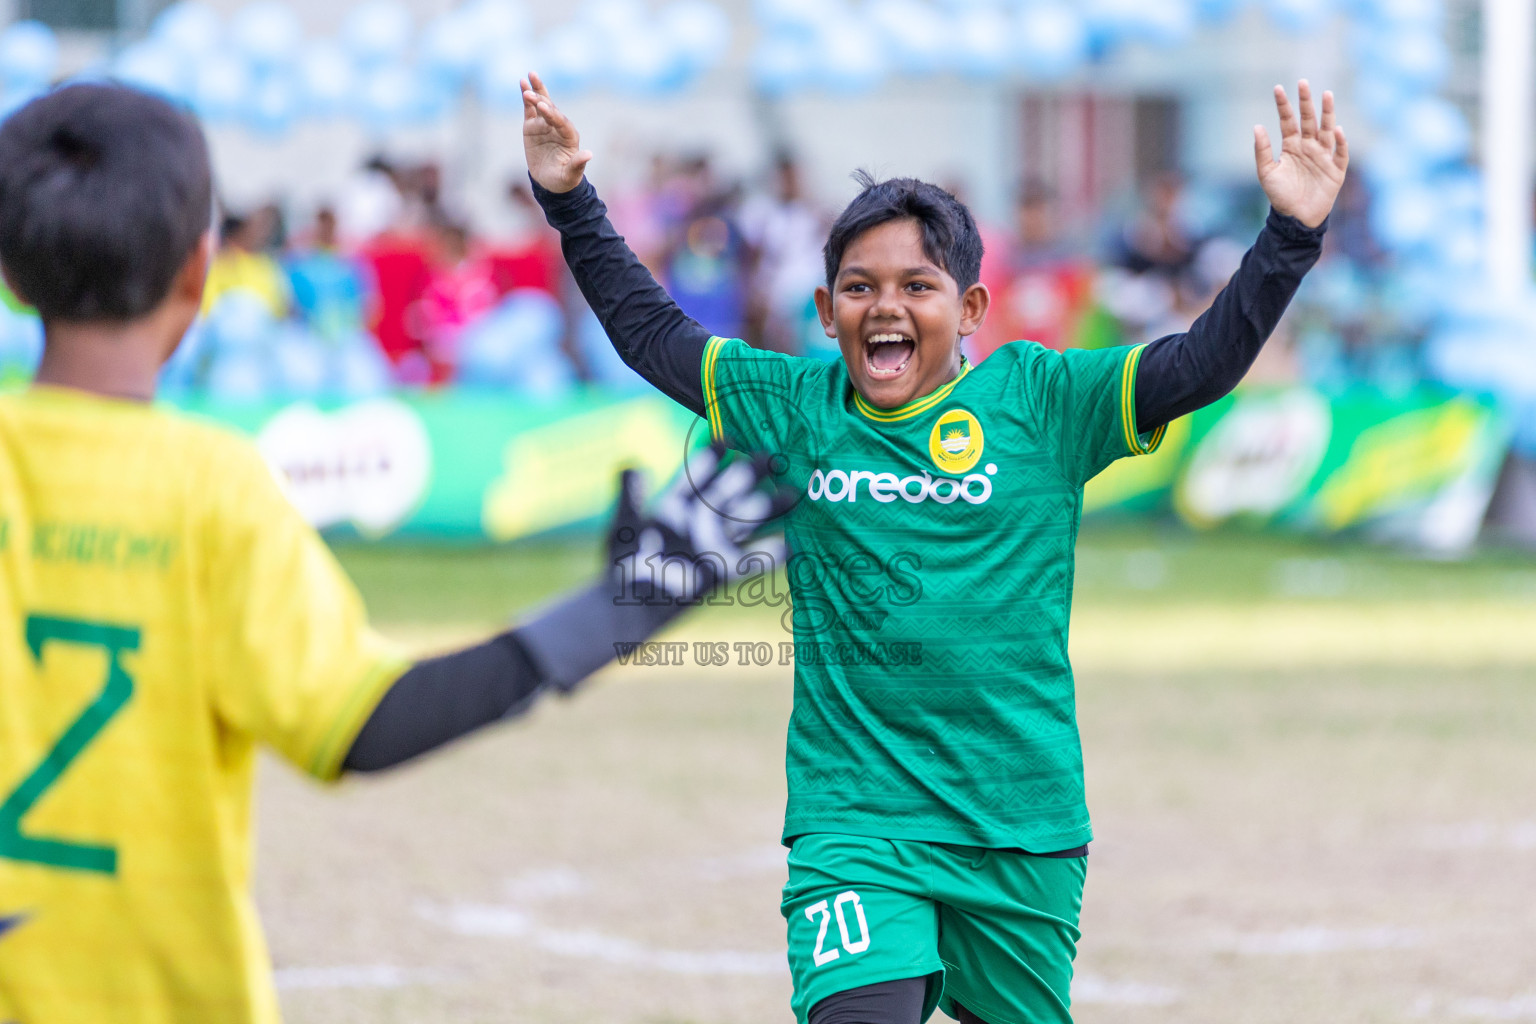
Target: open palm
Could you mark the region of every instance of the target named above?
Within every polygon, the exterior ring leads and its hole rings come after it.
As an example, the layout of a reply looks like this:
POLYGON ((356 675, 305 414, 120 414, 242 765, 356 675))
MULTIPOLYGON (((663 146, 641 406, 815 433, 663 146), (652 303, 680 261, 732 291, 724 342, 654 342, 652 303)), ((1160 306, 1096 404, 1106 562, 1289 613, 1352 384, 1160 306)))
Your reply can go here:
POLYGON ((552 192, 567 192, 580 184, 587 164, 592 158, 592 152, 581 149, 579 134, 571 120, 554 105, 544 84, 536 74, 531 73, 522 83, 524 114, 523 131, 526 161, 531 175, 540 186, 552 192))
POLYGON ((1275 101, 1280 120, 1281 148, 1279 158, 1275 159, 1267 131, 1261 126, 1255 126, 1255 154, 1259 181, 1275 211, 1294 217, 1310 227, 1316 227, 1327 217, 1342 185, 1348 164, 1348 148, 1343 129, 1335 123, 1334 100, 1331 92, 1323 93, 1321 120, 1316 115, 1309 83, 1303 79, 1298 84, 1299 117, 1281 86, 1275 86, 1275 101))

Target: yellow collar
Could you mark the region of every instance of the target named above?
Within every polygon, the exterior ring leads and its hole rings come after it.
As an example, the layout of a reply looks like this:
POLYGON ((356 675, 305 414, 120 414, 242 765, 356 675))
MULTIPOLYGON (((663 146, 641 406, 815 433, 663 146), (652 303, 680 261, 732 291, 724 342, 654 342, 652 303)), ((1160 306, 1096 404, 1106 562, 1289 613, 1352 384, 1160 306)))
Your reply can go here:
POLYGON ((927 395, 913 400, 895 409, 880 409, 870 404, 855 389, 854 394, 854 405, 865 417, 878 422, 895 422, 916 416, 944 401, 960 381, 973 369, 963 355, 960 373, 956 378, 927 395))

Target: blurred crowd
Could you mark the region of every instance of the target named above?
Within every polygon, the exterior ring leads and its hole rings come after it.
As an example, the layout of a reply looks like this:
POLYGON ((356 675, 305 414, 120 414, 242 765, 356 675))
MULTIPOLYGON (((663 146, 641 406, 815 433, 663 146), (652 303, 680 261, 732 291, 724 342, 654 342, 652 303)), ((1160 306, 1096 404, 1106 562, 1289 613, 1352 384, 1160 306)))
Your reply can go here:
POLYGON ((209 273, 201 322, 167 371, 167 386, 227 398, 353 396, 391 389, 481 384, 544 394, 558 393, 588 374, 570 342, 571 313, 557 238, 545 227, 525 181, 509 183, 503 198, 506 209, 495 232, 481 232, 442 201, 442 171, 437 163, 401 164, 375 156, 363 166, 333 204, 322 204, 305 221, 291 224, 278 204, 224 213, 220 246, 209 273))
MULTIPOLYGON (((548 398, 587 383, 622 390, 642 385, 613 352, 564 267, 557 236, 548 228, 523 176, 507 183, 495 225, 477 227, 443 201, 442 172, 436 163, 403 164, 375 156, 330 203, 294 218, 277 204, 224 212, 220 245, 209 274, 203 317, 165 372, 166 392, 234 401, 362 396, 399 388, 488 387, 548 398)), ((1048 183, 1021 181, 1008 220, 981 224, 987 251, 982 276, 994 299, 987 324, 965 344, 971 362, 981 362, 1001 344, 1023 337, 1055 348, 1096 347, 1147 340, 1188 327, 1233 273, 1267 212, 1257 188, 1192 187, 1175 173, 1153 177, 1126 205, 1070 221, 1048 183)), ((688 313, 714 333, 779 351, 831 359, 838 352, 817 321, 811 293, 823 280, 822 246, 834 212, 811 195, 795 156, 782 151, 752 183, 721 176, 707 154, 655 155, 641 180, 607 194, 612 220, 642 260, 688 313)), ((1254 371, 1256 377, 1339 389, 1365 382, 1391 390, 1411 387, 1419 378, 1417 347, 1423 332, 1371 233, 1368 195, 1355 174, 1333 217, 1324 258, 1254 371)), ((35 358, 40 339, 35 320, 9 295, 0 311, 0 366, 16 372, 35 358)))
MULTIPOLYGON (((1013 222, 988 232, 983 278, 994 299, 988 321, 968 346, 974 362, 1008 341, 1025 338, 1056 348, 1135 344, 1188 329, 1235 273, 1269 211, 1256 185, 1191 184, 1176 172, 1153 176, 1128 207, 1068 225, 1052 188, 1039 181, 1024 181, 1016 193, 1013 222)), ((1319 267, 1309 275, 1248 379, 1275 383, 1305 383, 1333 394, 1361 384, 1392 392, 1404 392, 1421 381, 1420 347, 1432 323, 1394 297, 1403 290, 1394 265, 1372 238, 1368 194, 1358 174, 1350 178, 1331 218, 1319 267)))

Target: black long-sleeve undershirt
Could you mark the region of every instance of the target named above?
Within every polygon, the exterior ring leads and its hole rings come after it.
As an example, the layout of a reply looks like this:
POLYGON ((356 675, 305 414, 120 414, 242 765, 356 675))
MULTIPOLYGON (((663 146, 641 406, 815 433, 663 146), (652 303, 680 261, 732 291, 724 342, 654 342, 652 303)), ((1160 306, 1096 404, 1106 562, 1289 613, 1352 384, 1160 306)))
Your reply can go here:
POLYGON ((342 765, 346 771, 368 772, 392 767, 462 736, 486 724, 514 714, 530 705, 546 686, 546 679, 512 632, 465 650, 417 662, 390 687, 355 739, 342 765))
POLYGON ((607 218, 606 208, 586 178, 577 188, 562 194, 551 193, 534 182, 532 188, 552 226, 560 232, 563 254, 582 293, 624 362, 664 393, 703 418, 706 414, 701 375, 702 356, 712 334, 684 313, 639 260, 607 218))
MULTIPOLYGON (((1304 275, 1318 259, 1325 225, 1311 229, 1296 219, 1271 211, 1265 226, 1230 282, 1187 332, 1161 337, 1144 348, 1138 367, 1135 393, 1138 430, 1148 431, 1221 398, 1239 384, 1291 300, 1304 275)), ((606 217, 606 207, 586 179, 567 193, 552 193, 533 183, 533 190, 550 224, 561 233, 563 253, 582 292, 624 361, 670 397, 701 416, 705 415, 700 362, 711 333, 682 312, 625 243, 606 217)))
POLYGON ((617 600, 625 594, 623 578, 613 574, 551 606, 525 625, 467 649, 415 663, 392 685, 363 726, 344 760, 343 770, 365 772, 389 768, 448 743, 483 726, 525 711, 545 691, 567 692, 615 657, 615 642, 643 641, 687 607, 675 601, 648 603, 617 600))
POLYGON ((1327 222, 1312 229, 1298 220, 1271 210, 1265 226, 1228 284, 1187 332, 1164 336, 1146 345, 1137 367, 1136 398, 1137 429, 1146 432, 1214 402, 1231 392, 1245 375, 1279 321, 1304 276, 1318 259, 1327 222))

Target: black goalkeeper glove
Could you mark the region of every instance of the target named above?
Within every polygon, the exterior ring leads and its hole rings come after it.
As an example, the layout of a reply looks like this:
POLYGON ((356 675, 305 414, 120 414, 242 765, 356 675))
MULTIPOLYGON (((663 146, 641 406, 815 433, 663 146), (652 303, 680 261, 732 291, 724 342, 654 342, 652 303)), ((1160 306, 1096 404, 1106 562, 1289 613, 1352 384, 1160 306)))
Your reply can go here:
POLYGON ((783 536, 762 530, 794 505, 795 494, 777 486, 769 456, 733 456, 717 443, 696 453, 660 495, 649 518, 643 515, 640 474, 631 469, 621 473, 619 502, 608 536, 609 563, 617 570, 627 603, 697 604, 719 584, 746 575, 772 570, 783 562, 783 536))
POLYGON ((603 581, 565 600, 516 631, 516 636, 554 688, 569 694, 588 676, 614 658, 619 647, 645 641, 689 607, 697 605, 713 588, 731 579, 773 569, 783 562, 784 547, 781 535, 757 535, 795 504, 796 495, 776 485, 773 460, 766 456, 729 456, 721 445, 698 452, 660 495, 651 516, 643 515, 639 474, 630 469, 621 474, 619 502, 607 536, 608 568, 603 581))

